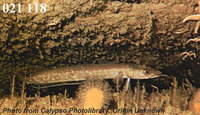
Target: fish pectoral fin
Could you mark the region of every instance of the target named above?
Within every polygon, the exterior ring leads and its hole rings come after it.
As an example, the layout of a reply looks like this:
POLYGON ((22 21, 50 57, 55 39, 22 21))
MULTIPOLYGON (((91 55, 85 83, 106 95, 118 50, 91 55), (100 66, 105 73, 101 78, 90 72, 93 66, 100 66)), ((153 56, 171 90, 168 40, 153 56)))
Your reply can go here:
POLYGON ((116 73, 114 76, 116 77, 113 79, 113 83, 115 83, 117 85, 122 85, 124 81, 124 74, 121 72, 116 73))
POLYGON ((114 80, 113 78, 113 81, 116 85, 121 86, 123 85, 123 88, 125 92, 127 92, 129 88, 130 82, 130 78, 125 75, 122 76, 118 77, 117 76, 114 80), (124 80, 125 78, 125 82, 124 84, 124 80))
POLYGON ((124 87, 126 92, 128 91, 129 86, 130 82, 130 78, 127 77, 127 79, 124 87))

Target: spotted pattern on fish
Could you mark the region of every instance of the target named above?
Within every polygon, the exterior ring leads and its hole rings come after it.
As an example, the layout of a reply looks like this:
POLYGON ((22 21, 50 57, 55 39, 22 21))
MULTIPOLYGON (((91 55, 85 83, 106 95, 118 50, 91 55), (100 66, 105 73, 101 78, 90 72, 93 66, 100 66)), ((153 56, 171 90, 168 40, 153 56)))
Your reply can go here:
POLYGON ((81 81, 86 80, 90 78, 103 79, 113 79, 119 77, 127 77, 133 79, 148 79, 158 77, 161 75, 161 72, 151 68, 144 66, 139 65, 121 64, 90 64, 86 65, 79 65, 66 67, 49 70, 39 72, 34 74, 29 77, 27 77, 25 78, 25 82, 28 84, 40 84, 57 83, 66 82, 81 81))

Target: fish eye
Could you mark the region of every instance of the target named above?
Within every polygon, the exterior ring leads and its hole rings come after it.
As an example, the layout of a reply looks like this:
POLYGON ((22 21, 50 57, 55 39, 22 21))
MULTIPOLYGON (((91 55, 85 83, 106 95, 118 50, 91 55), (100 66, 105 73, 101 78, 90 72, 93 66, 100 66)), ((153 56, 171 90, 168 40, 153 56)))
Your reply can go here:
POLYGON ((150 70, 144 70, 143 73, 147 75, 150 74, 150 70))

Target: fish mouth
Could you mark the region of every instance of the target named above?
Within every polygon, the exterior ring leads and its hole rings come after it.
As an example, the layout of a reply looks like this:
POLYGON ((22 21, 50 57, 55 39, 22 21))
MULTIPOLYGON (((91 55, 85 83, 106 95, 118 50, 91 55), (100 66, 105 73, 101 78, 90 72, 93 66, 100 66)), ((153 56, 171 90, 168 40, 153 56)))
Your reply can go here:
POLYGON ((153 78, 164 77, 169 78, 169 76, 164 74, 160 74, 162 75, 157 75, 150 78, 153 78))
POLYGON ((144 77, 140 77, 130 78, 133 79, 151 79, 156 78, 161 76, 156 76, 158 75, 154 76, 149 77, 149 76, 144 77))
POLYGON ((137 79, 152 79, 160 77, 165 77, 169 78, 169 76, 164 74, 159 74, 161 75, 156 75, 151 77, 147 77, 139 78, 137 79))
POLYGON ((161 77, 165 77, 169 78, 169 76, 164 74, 163 74, 159 76, 161 77))

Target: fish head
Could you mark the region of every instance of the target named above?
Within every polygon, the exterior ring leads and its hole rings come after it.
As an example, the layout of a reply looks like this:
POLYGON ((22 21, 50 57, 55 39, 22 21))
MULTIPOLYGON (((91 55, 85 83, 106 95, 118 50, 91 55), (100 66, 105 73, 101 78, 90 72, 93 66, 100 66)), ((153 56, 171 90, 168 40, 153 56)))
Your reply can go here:
POLYGON ((128 75, 126 76, 132 79, 149 79, 159 77, 163 75, 161 72, 155 69, 145 66, 141 65, 137 65, 137 67, 132 67, 128 69, 130 70, 127 70, 126 74, 128 75))

